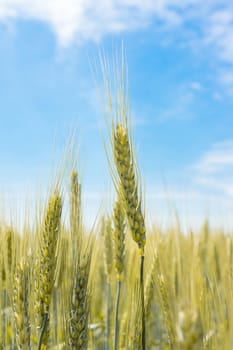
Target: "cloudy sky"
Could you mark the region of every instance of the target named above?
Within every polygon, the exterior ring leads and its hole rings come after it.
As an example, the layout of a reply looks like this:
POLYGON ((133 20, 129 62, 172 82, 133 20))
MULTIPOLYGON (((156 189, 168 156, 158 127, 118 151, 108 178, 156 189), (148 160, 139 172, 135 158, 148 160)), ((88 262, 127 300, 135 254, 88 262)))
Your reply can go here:
POLYGON ((53 171, 70 135, 76 130, 75 144, 79 149, 78 165, 82 179, 86 222, 91 225, 100 207, 107 206, 109 199, 106 193, 112 187, 102 143, 101 135, 104 124, 92 67, 98 60, 99 51, 103 49, 110 58, 113 51, 124 43, 128 65, 131 103, 134 126, 135 146, 144 183, 147 213, 150 223, 154 221, 164 225, 171 220, 175 211, 179 213, 181 222, 186 226, 200 224, 207 214, 214 225, 223 225, 227 228, 233 226, 233 65, 233 4, 228 0, 143 0, 49 0, 0 0, 0 165, 0 192, 12 199, 27 197, 49 183, 53 171))

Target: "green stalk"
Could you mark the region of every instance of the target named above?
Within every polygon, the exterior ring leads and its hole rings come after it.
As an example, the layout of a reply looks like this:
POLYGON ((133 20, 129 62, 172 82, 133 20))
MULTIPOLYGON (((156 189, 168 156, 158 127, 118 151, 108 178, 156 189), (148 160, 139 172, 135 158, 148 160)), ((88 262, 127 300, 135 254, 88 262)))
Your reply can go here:
POLYGON ((58 289, 55 289, 53 292, 53 310, 54 326, 54 341, 57 346, 58 342, 58 328, 57 330, 58 324, 58 309, 57 311, 58 303, 58 289))
POLYGON ((107 282, 106 291, 106 295, 107 299, 106 304, 106 321, 105 338, 105 350, 109 350, 109 346, 110 332, 110 284, 111 283, 107 282))
POLYGON ((47 311, 44 315, 44 318, 42 327, 39 340, 38 349, 39 350, 41 350, 43 342, 43 338, 47 328, 47 326, 49 322, 49 314, 47 311))
POLYGON ((115 326, 114 343, 114 350, 117 350, 118 346, 118 342, 119 328, 119 321, 118 317, 119 307, 120 298, 121 290, 121 280, 118 280, 117 285, 117 294, 116 301, 115 318, 115 326))
POLYGON ((7 304, 7 293, 5 288, 3 289, 2 300, 2 305, 3 303, 2 312, 2 344, 4 350, 6 343, 5 345, 6 333, 6 316, 5 316, 7 304))
POLYGON ((146 336, 145 317, 145 310, 144 291, 144 251, 142 251, 140 257, 140 287, 141 305, 141 340, 142 350, 145 350, 146 348, 146 336))

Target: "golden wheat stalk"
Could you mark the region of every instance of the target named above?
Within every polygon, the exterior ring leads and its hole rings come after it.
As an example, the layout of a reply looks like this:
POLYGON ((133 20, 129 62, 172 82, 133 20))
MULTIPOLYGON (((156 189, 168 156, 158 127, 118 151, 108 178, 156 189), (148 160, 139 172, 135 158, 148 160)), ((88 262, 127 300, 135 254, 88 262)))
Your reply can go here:
POLYGON ((104 240, 104 255, 105 271, 107 279, 107 282, 110 283, 111 273, 112 275, 113 263, 113 254, 112 235, 113 231, 112 230, 112 223, 110 218, 103 218, 102 225, 102 229, 104 240))
POLYGON ((80 249, 81 241, 81 234, 80 236, 81 230, 81 185, 78 180, 78 175, 76 171, 72 171, 71 175, 71 179, 70 200, 70 226, 71 238, 73 245, 72 244, 73 255, 73 259, 75 259, 75 255, 78 249, 80 249))
POLYGON ((157 253, 155 253, 152 263, 151 269, 149 274, 146 280, 145 289, 145 315, 148 320, 149 318, 151 309, 151 305, 153 300, 153 295, 155 286, 155 282, 158 271, 159 265, 157 253))
POLYGON ((7 257, 6 255, 7 260, 7 264, 8 274, 11 275, 13 259, 13 238, 14 234, 12 228, 8 227, 6 230, 6 243, 7 257))
POLYGON ((171 307, 170 306, 170 301, 168 293, 169 289, 167 283, 167 282, 163 273, 160 273, 157 277, 157 281, 160 293, 161 300, 162 304, 162 308, 168 333, 169 343, 171 349, 175 349, 175 343, 176 339, 173 320, 171 307))
POLYGON ((125 246, 125 218, 124 211, 122 207, 122 203, 120 199, 118 199, 115 204, 114 208, 113 219, 114 226, 113 231, 113 245, 115 269, 117 274, 117 279, 119 282, 122 278, 122 276, 124 268, 125 246))
POLYGON ((135 163, 132 150, 130 145, 128 131, 122 124, 117 124, 116 128, 114 131, 114 141, 113 143, 114 159, 120 180, 120 193, 122 194, 128 221, 134 241, 138 244, 140 256, 140 281, 142 317, 142 334, 141 338, 142 344, 142 350, 145 350, 146 346, 145 323, 144 291, 144 248, 146 241, 146 232, 144 218, 142 211, 141 202, 138 192, 138 185, 136 177, 135 163))
POLYGON ((55 280, 55 273, 57 260, 56 255, 57 243, 61 224, 62 202, 59 192, 56 190, 54 194, 50 197, 45 215, 44 224, 40 245, 39 257, 38 258, 36 292, 36 307, 38 322, 38 326, 41 331, 40 336, 40 347, 44 347, 47 345, 49 336, 49 310, 52 292, 55 280))
POLYGON ((137 243, 139 249, 140 259, 140 281, 142 317, 142 350, 146 349, 144 296, 144 249, 146 242, 146 232, 144 214, 142 208, 142 201, 136 164, 133 149, 129 126, 129 118, 130 114, 129 107, 125 74, 124 57, 122 57, 122 64, 121 68, 117 67, 115 72, 116 96, 115 100, 113 99, 106 61, 102 60, 102 68, 107 96, 108 104, 108 110, 112 122, 111 135, 111 143, 116 173, 112 173, 117 176, 114 179, 117 190, 122 199, 133 240, 137 243))
POLYGON ((105 350, 109 350, 110 330, 111 326, 110 324, 111 292, 111 278, 113 266, 113 247, 112 242, 113 244, 112 236, 113 232, 112 227, 112 222, 110 218, 109 217, 105 218, 105 216, 102 220, 102 227, 101 227, 104 240, 104 263, 106 279, 106 314, 105 335, 105 350))
POLYGON ((120 181, 120 192, 123 198, 126 212, 133 239, 138 245, 140 250, 144 253, 144 248, 146 241, 146 231, 145 227, 144 216, 142 210, 141 200, 138 193, 138 186, 136 172, 136 168, 129 136, 128 129, 118 122, 114 131, 113 142, 113 147, 114 159, 120 181))
POLYGON ((88 336, 88 328, 89 306, 90 301, 89 299, 90 295, 88 287, 91 257, 91 249, 88 251, 77 260, 74 269, 73 284, 71 292, 70 305, 70 316, 68 322, 68 345, 70 349, 83 350, 87 350, 88 336))
POLYGON ((113 219, 114 227, 113 232, 114 254, 115 267, 117 274, 117 294, 116 298, 115 317, 115 321, 114 344, 114 350, 117 350, 118 346, 119 321, 118 317, 119 309, 120 297, 121 293, 122 275, 124 268, 125 241, 125 219, 121 201, 122 200, 118 199, 115 204, 114 208, 113 219))
POLYGON ((13 298, 13 304, 14 316, 16 328, 16 336, 17 348, 20 350, 31 350, 30 339, 30 332, 29 309, 29 266, 23 259, 19 264, 16 270, 14 291, 13 298))
POLYGON ((7 304, 7 300, 6 283, 7 278, 6 280, 7 273, 6 271, 4 259, 2 249, 1 250, 1 262, 0 260, 1 266, 1 282, 0 286, 1 296, 1 344, 3 349, 5 347, 6 331, 6 321, 5 312, 7 304))

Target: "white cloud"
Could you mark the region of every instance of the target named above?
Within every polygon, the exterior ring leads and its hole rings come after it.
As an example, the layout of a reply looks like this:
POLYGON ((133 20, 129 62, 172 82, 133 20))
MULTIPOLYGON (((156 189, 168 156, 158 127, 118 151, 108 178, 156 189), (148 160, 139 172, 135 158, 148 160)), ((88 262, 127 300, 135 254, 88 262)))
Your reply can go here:
POLYGON ((146 25, 151 16, 156 13, 158 17, 173 23, 177 21, 177 16, 175 12, 171 11, 160 1, 155 7, 154 2, 147 0, 142 3, 141 1, 101 0, 94 2, 91 0, 58 0, 54 1, 50 0, 1 0, 0 5, 0 18, 2 21, 12 18, 34 19, 45 22, 50 26, 57 36, 60 44, 67 45, 75 39, 81 40, 86 39, 98 40, 104 35, 110 33, 117 33, 142 27, 146 25))
MULTIPOLYGON (((160 35, 161 43, 167 40, 174 42, 175 28, 180 32, 175 38, 177 45, 190 47, 207 53, 211 65, 213 61, 222 62, 223 66, 214 64, 212 67, 217 71, 214 77, 220 84, 221 88, 231 96, 233 95, 233 81, 232 77, 233 67, 233 4, 228 0, 188 0, 184 1, 178 0, 98 0, 13 0, 0 0, 0 23, 7 23, 7 29, 14 19, 35 20, 46 23, 55 35, 59 46, 67 46, 75 42, 81 42, 87 40, 98 42, 106 35, 123 33, 148 27, 154 25, 157 32, 165 30, 166 35, 160 35)), ((200 84, 193 81, 192 90, 200 90, 200 84)))
POLYGON ((146 26, 152 21, 157 21, 158 25, 162 22, 170 26, 182 26, 191 21, 195 21, 201 35, 204 35, 205 42, 216 47, 222 59, 233 62, 233 27, 232 23, 233 9, 228 0, 188 0, 184 1, 176 0, 106 0, 55 0, 0 0, 0 20, 5 21, 16 18, 31 19, 35 19, 47 23, 55 33, 60 44, 65 45, 70 43, 74 40, 81 40, 85 39, 100 40, 105 34, 122 32, 146 26))
POLYGON ((228 10, 224 9, 225 10, 217 10, 212 13, 208 21, 208 26, 206 26, 206 42, 215 46, 219 56, 221 58, 225 61, 232 63, 233 61, 233 10, 228 8, 228 10))
POLYGON ((193 80, 190 84, 190 88, 195 91, 200 91, 204 88, 203 87, 200 82, 194 81, 193 80))
POLYGON ((228 140, 226 141, 220 142, 213 145, 210 150, 205 153, 204 154, 199 161, 195 166, 195 168, 199 170, 201 173, 206 174, 215 174, 224 171, 230 167, 233 171, 233 140, 228 140))
POLYGON ((213 145, 210 150, 209 150, 202 155, 198 162, 191 167, 192 171, 194 171, 195 182, 205 187, 210 189, 215 190, 229 196, 233 196, 233 140, 225 140, 227 141, 220 142, 213 145))

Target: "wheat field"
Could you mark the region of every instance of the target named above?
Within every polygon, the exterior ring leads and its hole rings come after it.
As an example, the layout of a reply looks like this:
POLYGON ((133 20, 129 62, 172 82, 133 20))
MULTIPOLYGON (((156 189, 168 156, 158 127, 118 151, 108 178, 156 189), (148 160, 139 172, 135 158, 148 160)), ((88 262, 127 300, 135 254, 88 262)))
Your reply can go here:
POLYGON ((64 191, 59 181, 50 190, 42 213, 31 228, 25 226, 22 233, 16 225, 0 225, 0 300, 1 312, 0 349, 55 349, 138 350, 195 349, 232 350, 233 344, 233 240, 231 235, 219 230, 212 231, 206 219, 201 230, 183 233, 178 224, 166 230, 155 227, 147 229, 140 174, 135 155, 131 132, 128 97, 123 69, 114 73, 118 86, 115 96, 111 91, 104 61, 102 61, 106 98, 107 112, 110 122, 107 155, 116 195, 111 210, 98 216, 94 228, 89 232, 83 225, 82 188, 76 168, 71 170, 69 188, 69 220, 64 219, 64 191))

